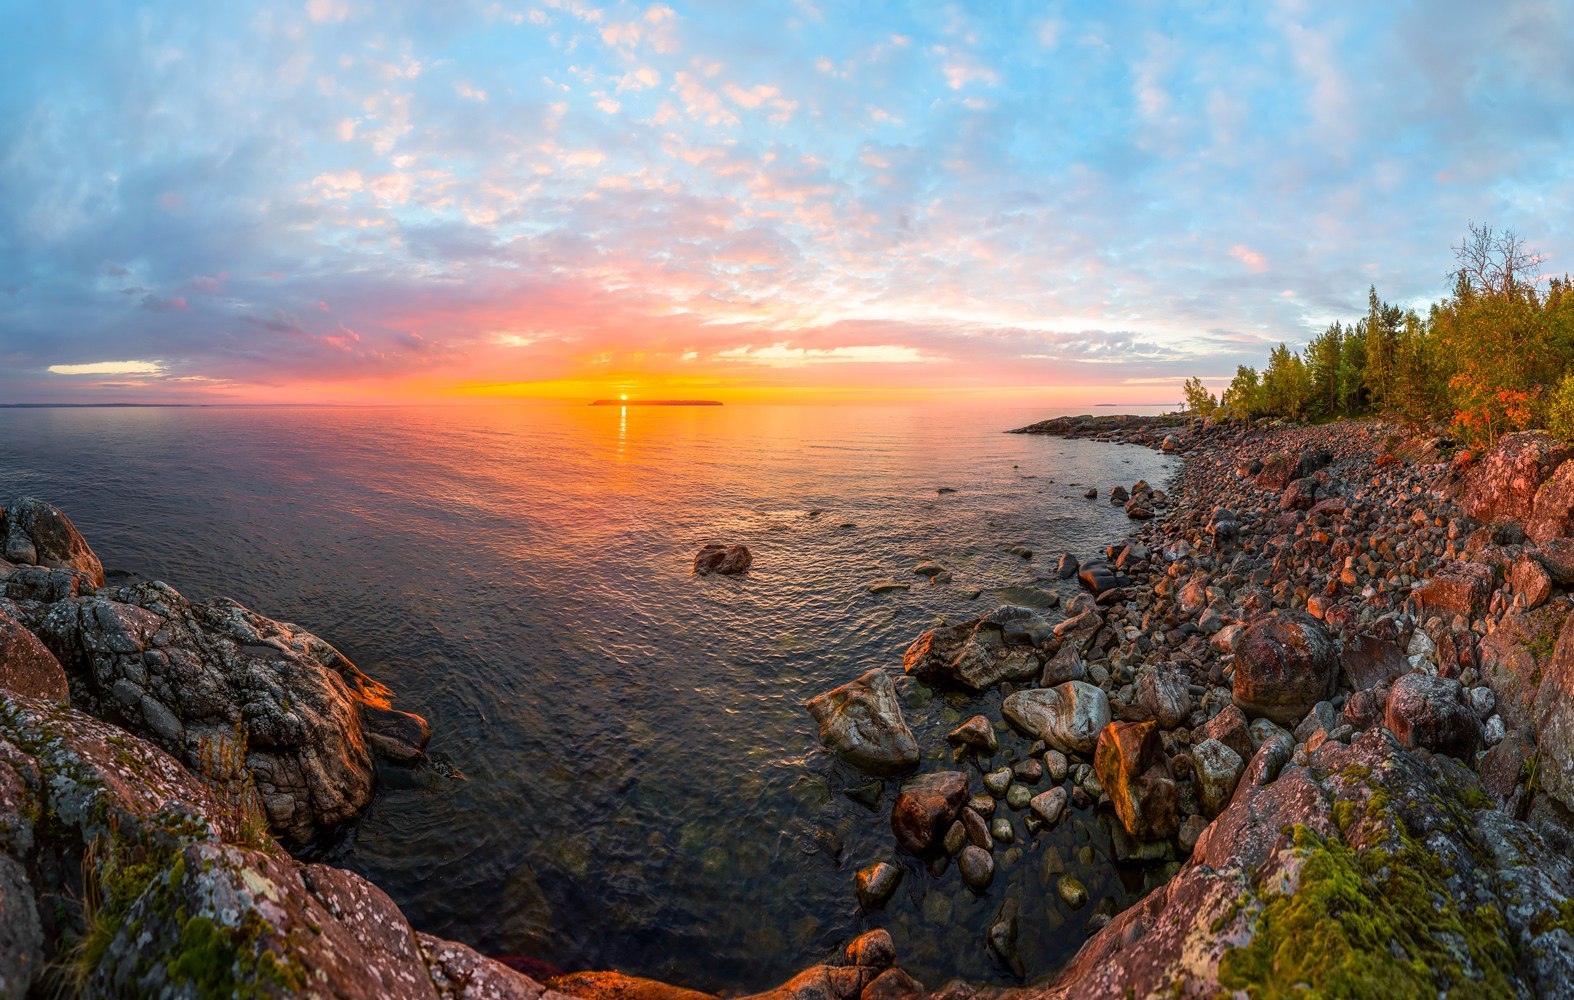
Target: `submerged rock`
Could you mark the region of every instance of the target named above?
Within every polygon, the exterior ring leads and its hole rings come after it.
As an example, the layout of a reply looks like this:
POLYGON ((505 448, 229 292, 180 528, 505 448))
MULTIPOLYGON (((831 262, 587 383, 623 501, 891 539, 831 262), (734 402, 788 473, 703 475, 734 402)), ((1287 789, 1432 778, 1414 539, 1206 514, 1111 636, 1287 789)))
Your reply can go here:
POLYGON ((893 682, 883 670, 876 668, 857 679, 816 697, 806 703, 807 711, 819 725, 821 742, 856 767, 869 773, 882 775, 897 774, 915 769, 920 759, 919 747, 904 719, 893 682))

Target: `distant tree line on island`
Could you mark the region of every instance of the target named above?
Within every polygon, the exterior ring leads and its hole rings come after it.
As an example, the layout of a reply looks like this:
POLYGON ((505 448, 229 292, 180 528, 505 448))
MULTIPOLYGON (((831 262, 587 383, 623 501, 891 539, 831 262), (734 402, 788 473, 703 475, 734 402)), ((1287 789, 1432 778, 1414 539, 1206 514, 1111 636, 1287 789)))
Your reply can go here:
POLYGON ((1471 224, 1469 236, 1453 249, 1458 263, 1450 296, 1431 305, 1425 316, 1381 301, 1374 287, 1369 290, 1368 315, 1349 324, 1335 322, 1298 353, 1283 344, 1272 350, 1263 371, 1242 365, 1219 400, 1194 376, 1183 385, 1187 409, 1196 414, 1243 418, 1274 417, 1315 420, 1375 413, 1387 414, 1418 427, 1448 423, 1452 433, 1473 446, 1489 443, 1511 431, 1543 426, 1563 439, 1574 440, 1574 287, 1567 276, 1539 282, 1539 260, 1515 233, 1471 224))

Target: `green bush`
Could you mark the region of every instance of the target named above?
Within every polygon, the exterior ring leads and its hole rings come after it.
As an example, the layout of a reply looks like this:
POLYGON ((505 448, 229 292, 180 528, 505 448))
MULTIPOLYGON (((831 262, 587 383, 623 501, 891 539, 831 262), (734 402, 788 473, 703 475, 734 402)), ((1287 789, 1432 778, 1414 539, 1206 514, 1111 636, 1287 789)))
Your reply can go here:
POLYGON ((1547 407, 1547 422, 1549 431, 1561 440, 1574 441, 1574 374, 1569 374, 1554 389, 1548 398, 1547 407))

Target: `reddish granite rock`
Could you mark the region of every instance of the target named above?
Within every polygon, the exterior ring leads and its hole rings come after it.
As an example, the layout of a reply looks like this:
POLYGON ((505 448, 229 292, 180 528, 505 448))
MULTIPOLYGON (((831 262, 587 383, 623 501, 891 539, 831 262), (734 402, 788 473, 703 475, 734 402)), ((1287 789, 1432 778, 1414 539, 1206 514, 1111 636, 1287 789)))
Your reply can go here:
POLYGON ((67 703, 69 696, 67 678, 64 670, 56 658, 40 640, 13 618, 0 610, 0 688, 29 697, 67 703))
POLYGON ((892 809, 891 824, 898 846, 907 853, 923 856, 935 853, 940 848, 946 828, 953 822, 968 796, 968 777, 963 771, 944 771, 919 776, 911 780, 902 789, 892 809))
POLYGON ((1493 567, 1479 562, 1457 562, 1447 566, 1417 588, 1414 592, 1425 614, 1441 614, 1446 620, 1458 614, 1472 621, 1486 610, 1489 599, 1496 586, 1497 574, 1493 567))
POLYGON ((1331 696, 1337 683, 1340 667, 1336 644, 1324 625, 1303 612, 1275 611, 1259 617, 1246 630, 1238 647, 1233 682, 1233 700, 1248 716, 1265 717, 1285 726, 1295 726, 1316 703, 1331 696))
POLYGON ((1160 745, 1158 724, 1152 720, 1144 722, 1113 722, 1101 732, 1095 752, 1094 766, 1100 782, 1128 834, 1140 841, 1173 836, 1179 824, 1177 790, 1164 765, 1160 745))
POLYGON ((1525 525, 1526 535, 1534 541, 1540 542, 1567 537, 1574 533, 1574 459, 1562 463, 1538 488, 1533 502, 1531 514, 1525 525))
POLYGON ((1561 465, 1574 455, 1574 450, 1556 442, 1543 431, 1526 431, 1504 435, 1465 475, 1456 491, 1456 500, 1465 513, 1484 522, 1509 520, 1523 522, 1531 520, 1538 490, 1561 465))
POLYGON ((1393 683, 1385 711, 1385 724, 1406 748, 1421 747, 1437 753, 1444 753, 1469 763, 1483 744, 1482 726, 1479 718, 1465 699, 1462 687, 1456 679, 1411 672, 1393 683))

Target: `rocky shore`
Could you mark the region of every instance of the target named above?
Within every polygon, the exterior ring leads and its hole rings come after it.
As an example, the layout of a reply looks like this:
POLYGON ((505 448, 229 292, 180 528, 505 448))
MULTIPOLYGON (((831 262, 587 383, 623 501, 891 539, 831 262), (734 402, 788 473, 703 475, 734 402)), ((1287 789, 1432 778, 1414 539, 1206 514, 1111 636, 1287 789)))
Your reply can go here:
MULTIPOLYGON (((1123 541, 1058 558, 1058 573, 1080 591, 1053 610, 1005 606, 919 635, 904 656, 905 686, 1004 696, 951 730, 940 769, 910 729, 889 672, 877 667, 807 704, 827 747, 889 789, 890 854, 857 860, 848 895, 871 927, 837 956, 763 995, 778 1000, 886 1000, 919 994, 943 997, 1466 996, 1550 997, 1574 994, 1574 537, 1574 453, 1537 434, 1510 435, 1483 456, 1408 438, 1375 421, 1308 427, 1228 425, 1178 418, 1064 418, 1022 429, 1155 447, 1186 459, 1174 482, 1104 484, 1087 501, 1122 505, 1134 528, 1123 541), (998 907, 984 940, 946 943, 989 951, 1006 975, 1022 978, 1020 885, 996 880, 998 865, 1032 863, 1085 943, 1053 977, 1013 987, 920 984, 902 971, 881 915, 904 878, 952 880, 998 907), (1124 911, 1095 898, 1044 841, 1059 824, 1098 821, 1113 834, 1112 863, 1143 867, 1150 892, 1124 911)), ((44 502, 22 499, 4 508, 0 531, 0 996, 387 996, 703 1000, 705 994, 612 973, 538 976, 413 928, 385 893, 353 873, 296 859, 288 849, 360 814, 375 795, 375 761, 421 767, 429 728, 322 639, 224 600, 189 602, 165 583, 111 580, 68 518, 44 502)))
MULTIPOLYGON (((1312 427, 1221 425, 1178 418, 1059 418, 1020 431, 1132 443, 1186 456, 1182 473, 1164 490, 1142 482, 1089 491, 1089 501, 1121 504, 1135 525, 1130 537, 1091 553, 1065 554, 1058 570, 1082 589, 1056 613, 1010 606, 924 634, 906 651, 905 672, 933 690, 1003 691, 998 718, 978 714, 951 732, 955 767, 907 779, 891 807, 892 855, 917 855, 931 879, 958 878, 975 893, 1002 897, 984 942, 1006 972, 1020 976, 1018 897, 992 886, 997 858, 1035 864, 1042 833, 1074 816, 1108 818, 1117 864, 1159 866, 1161 884, 1125 912, 1083 911, 1088 942, 1060 974, 1019 990, 948 985, 940 995, 1045 997, 1248 996, 1565 996, 1574 991, 1574 781, 1574 625, 1567 586, 1574 582, 1574 454, 1539 434, 1509 435, 1484 456, 1454 451, 1445 440, 1415 441, 1374 420, 1312 427)), ((809 703, 826 746, 873 775, 912 770, 921 756, 886 677, 878 670, 809 703)), ((884 858, 859 870, 854 891, 874 921, 902 872, 884 858)), ((1072 875, 1049 884, 1072 915, 1090 902, 1072 875)))

